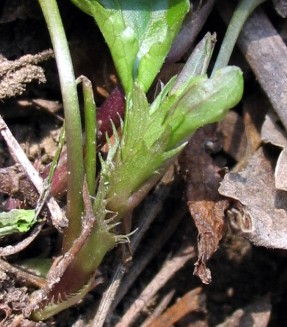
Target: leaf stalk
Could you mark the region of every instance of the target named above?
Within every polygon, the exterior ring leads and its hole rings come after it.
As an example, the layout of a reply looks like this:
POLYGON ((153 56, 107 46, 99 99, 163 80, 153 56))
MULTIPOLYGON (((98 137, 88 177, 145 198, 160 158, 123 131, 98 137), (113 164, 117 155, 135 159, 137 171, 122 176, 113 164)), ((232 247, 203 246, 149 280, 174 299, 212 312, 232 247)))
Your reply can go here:
POLYGON ((75 238, 80 234, 81 228, 81 216, 83 208, 82 199, 83 171, 84 168, 82 154, 82 129, 80 115, 79 104, 73 67, 69 48, 64 29, 56 0, 38 0, 44 16, 50 35, 55 55, 59 76, 65 116, 66 139, 67 149, 68 183, 67 181, 67 217, 69 221, 69 226, 64 230, 63 249, 65 253, 71 246, 75 238))

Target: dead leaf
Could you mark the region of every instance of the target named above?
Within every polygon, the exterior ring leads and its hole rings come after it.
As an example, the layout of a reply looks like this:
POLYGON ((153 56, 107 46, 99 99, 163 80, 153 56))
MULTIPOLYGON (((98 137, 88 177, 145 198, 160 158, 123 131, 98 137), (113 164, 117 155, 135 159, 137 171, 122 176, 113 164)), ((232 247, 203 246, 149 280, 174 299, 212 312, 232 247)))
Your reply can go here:
MULTIPOLYGON (((262 143, 260 131, 264 120, 264 113, 266 113, 269 107, 269 104, 266 99, 261 93, 257 91, 250 95, 245 98, 243 102, 243 118, 247 143, 246 148, 245 156, 241 162, 246 161, 241 164, 245 167, 250 158, 256 151, 262 143)), ((237 141, 235 138, 234 142, 237 143, 237 141)))
POLYGON ((263 124, 261 133, 262 137, 262 141, 266 143, 270 143, 279 147, 283 149, 282 150, 278 158, 275 170, 275 183, 276 189, 280 190, 287 191, 287 140, 286 135, 282 128, 281 129, 277 123, 276 125, 276 118, 274 114, 270 113, 266 115, 264 124, 263 124))
POLYGON ((203 149, 207 146, 217 150, 221 148, 217 129, 217 125, 211 125, 203 128, 196 132, 190 141, 183 155, 182 159, 181 168, 185 171, 187 187, 187 203, 192 217, 198 230, 198 260, 195 265, 195 269, 194 274, 200 277, 203 283, 207 284, 211 282, 211 273, 206 264, 209 259, 218 248, 218 244, 222 236, 224 211, 228 204, 227 200, 220 196, 218 189, 221 178, 218 172, 220 169, 214 162, 210 155, 203 149))
POLYGON ((268 105, 266 98, 257 92, 248 96, 243 99, 243 117, 234 111, 230 111, 224 119, 219 125, 222 131, 223 137, 223 148, 225 152, 237 161, 236 170, 240 170, 247 165, 248 160, 261 144, 261 138, 260 131, 263 123, 262 112, 267 112, 268 105))
POLYGON ((224 151, 230 155, 234 160, 239 161, 246 155, 247 140, 245 132, 244 122, 241 116, 237 113, 231 110, 226 116, 223 121, 220 122, 220 126, 224 137, 223 140, 223 147, 224 151))
POLYGON ((227 173, 219 189, 220 194, 238 201, 233 209, 229 210, 229 216, 232 227, 236 227, 238 233, 252 242, 256 245, 270 248, 287 249, 287 193, 276 190, 275 186, 273 166, 274 160, 270 155, 267 150, 261 147, 251 158, 246 169, 238 173, 227 173))

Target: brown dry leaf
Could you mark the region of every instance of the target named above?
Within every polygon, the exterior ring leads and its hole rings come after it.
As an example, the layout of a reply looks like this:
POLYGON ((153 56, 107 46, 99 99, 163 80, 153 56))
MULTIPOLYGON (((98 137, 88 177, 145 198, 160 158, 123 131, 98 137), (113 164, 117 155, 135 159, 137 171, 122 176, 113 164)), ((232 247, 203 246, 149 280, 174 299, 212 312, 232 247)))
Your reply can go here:
POLYGON ((224 137, 223 146, 224 151, 237 161, 236 170, 238 170, 246 166, 251 155, 257 150, 261 143, 261 137, 260 132, 263 121, 264 117, 263 113, 267 111, 268 104, 265 97, 257 91, 253 94, 245 97, 243 100, 243 117, 234 111, 230 111, 224 119, 219 125, 222 131, 224 137))
POLYGON ((224 151, 230 155, 234 160, 239 161, 246 155, 247 141, 245 131, 244 122, 242 118, 239 114, 234 111, 230 111, 226 116, 223 121, 219 123, 224 137, 223 140, 223 147, 224 151))
POLYGON ((276 123, 276 118, 274 114, 270 113, 266 116, 262 129, 261 133, 263 142, 272 144, 282 148, 282 150, 278 158, 275 170, 275 183, 276 189, 280 190, 287 191, 287 140, 285 132, 276 123))
POLYGON ((279 191, 275 189, 274 173, 272 165, 274 160, 271 158, 266 149, 260 148, 251 158, 246 169, 238 173, 227 173, 219 189, 219 193, 227 197, 237 200, 235 208, 229 210, 229 216, 231 225, 237 229, 238 233, 252 242, 256 245, 270 248, 287 249, 287 193, 283 191, 279 191))
MULTIPOLYGON (((246 138, 247 142, 245 156, 245 166, 249 159, 259 147, 261 144, 261 135, 260 131, 264 120, 264 113, 266 113, 269 107, 269 103, 265 97, 259 91, 253 92, 253 94, 246 97, 243 102, 243 118, 246 138)), ((237 141, 235 138, 234 142, 237 143, 237 141)))
POLYGON ((206 264, 209 259, 218 248, 218 244, 222 236, 224 211, 229 203, 218 193, 218 189, 221 178, 218 172, 220 169, 216 165, 211 157, 205 150, 207 146, 219 151, 220 143, 217 129, 217 125, 211 125, 203 128, 196 132, 187 146, 182 158, 182 168, 186 175, 187 191, 187 202, 192 218, 193 218, 199 233, 198 238, 198 260, 195 265, 195 269, 194 274, 200 277, 203 283, 207 284, 211 282, 211 273, 206 264))
POLYGON ((269 296, 264 296, 253 303, 242 309, 239 309, 234 312, 232 316, 228 318, 225 322, 216 327, 247 327, 251 326, 262 327, 267 327, 270 318, 271 312, 271 305, 269 296))

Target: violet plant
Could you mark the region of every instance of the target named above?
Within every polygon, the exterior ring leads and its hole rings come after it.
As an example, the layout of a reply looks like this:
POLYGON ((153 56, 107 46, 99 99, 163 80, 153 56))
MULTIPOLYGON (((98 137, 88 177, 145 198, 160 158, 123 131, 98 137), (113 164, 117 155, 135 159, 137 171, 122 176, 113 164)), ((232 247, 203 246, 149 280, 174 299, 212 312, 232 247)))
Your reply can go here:
MULTIPOLYGON (((70 224, 64 231, 62 251, 63 259, 81 236, 88 222, 93 226, 86 235, 85 241, 69 264, 56 278, 52 278, 53 269, 59 262, 55 263, 47 277, 47 288, 34 293, 31 300, 32 319, 43 320, 77 303, 89 290, 94 278, 96 270, 106 253, 118 243, 128 241, 128 235, 116 235, 116 225, 126 217, 131 216, 133 210, 144 198, 185 146, 189 137, 200 127, 218 121, 223 118, 227 111, 240 101, 243 91, 243 79, 241 70, 236 67, 225 67, 215 72, 211 79, 205 74, 213 47, 213 36, 207 35, 194 52, 184 71, 170 80, 151 104, 147 101, 146 93, 160 69, 175 37, 189 8, 189 0, 145 0, 138 2, 130 0, 71 0, 82 10, 94 17, 109 47, 126 95, 126 106, 125 119, 121 126, 122 132, 120 137, 114 127, 114 144, 109 143, 109 150, 106 160, 100 157, 101 165, 98 184, 95 192, 95 154, 91 149, 91 163, 82 161, 82 140, 77 97, 75 92, 76 84, 56 0, 39 0, 43 12, 49 29, 59 70, 65 113, 69 171, 67 216, 70 224), (91 168, 92 172, 87 179, 90 196, 91 207, 87 204, 83 207, 82 187, 84 179, 84 167, 86 176, 91 168)), ((91 143, 95 142, 95 133, 90 133, 91 143)), ((92 119, 94 112, 93 108, 87 116, 92 119)), ((89 104, 93 103, 92 97, 87 95, 89 104)), ((86 125, 93 129, 94 124, 86 125)))

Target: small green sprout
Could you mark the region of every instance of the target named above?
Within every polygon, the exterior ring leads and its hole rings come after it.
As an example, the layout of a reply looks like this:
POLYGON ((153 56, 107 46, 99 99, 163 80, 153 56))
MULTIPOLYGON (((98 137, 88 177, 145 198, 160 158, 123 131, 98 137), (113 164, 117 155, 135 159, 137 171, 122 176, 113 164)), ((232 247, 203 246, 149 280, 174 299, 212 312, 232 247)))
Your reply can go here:
MULTIPOLYGON (((88 170, 91 164, 82 160, 82 138, 79 134, 80 122, 78 109, 79 105, 75 95, 75 82, 68 49, 55 0, 39 0, 51 35, 58 65, 64 102, 69 168, 67 216, 70 222, 64 233, 62 249, 63 258, 69 259, 68 254, 73 252, 73 260, 55 277, 53 269, 57 269, 57 264, 52 268, 47 278, 47 286, 32 297, 31 303, 32 319, 43 320, 77 303, 88 292, 96 271, 106 253, 125 238, 116 235, 116 226, 126 217, 130 217, 134 209, 144 198, 185 146, 188 139, 199 127, 221 120, 228 110, 239 102, 243 93, 243 79, 241 70, 236 67, 225 67, 215 72, 211 78, 207 77, 206 72, 213 48, 214 38, 208 34, 196 49, 182 73, 174 77, 166 84, 153 102, 149 104, 146 94, 160 69, 189 8, 189 0, 99 0, 70 0, 88 14, 93 16, 109 47, 122 84, 126 94, 126 104, 125 119, 121 126, 122 132, 120 137, 114 127, 115 144, 110 144, 108 139, 109 150, 106 160, 100 157, 101 169, 98 175, 98 185, 94 193, 94 180, 96 169, 87 177, 89 192, 94 197, 82 197, 82 188, 84 177, 84 169, 88 170), (73 248, 85 233, 85 243, 74 253, 73 248), (91 227, 88 234, 84 230, 90 222, 91 227), (67 66, 67 74, 62 66, 64 61, 67 66), (89 200, 92 213, 88 209, 89 200), (68 97, 71 90, 72 97, 68 97)), ((89 140, 91 145, 95 136, 94 130, 89 140)), ((95 156, 92 150, 90 159, 95 162, 95 156)), ((92 109, 89 116, 93 117, 96 109, 92 109)), ((89 107, 94 101, 89 97, 89 107)), ((85 126, 95 126, 87 121, 85 126)))

